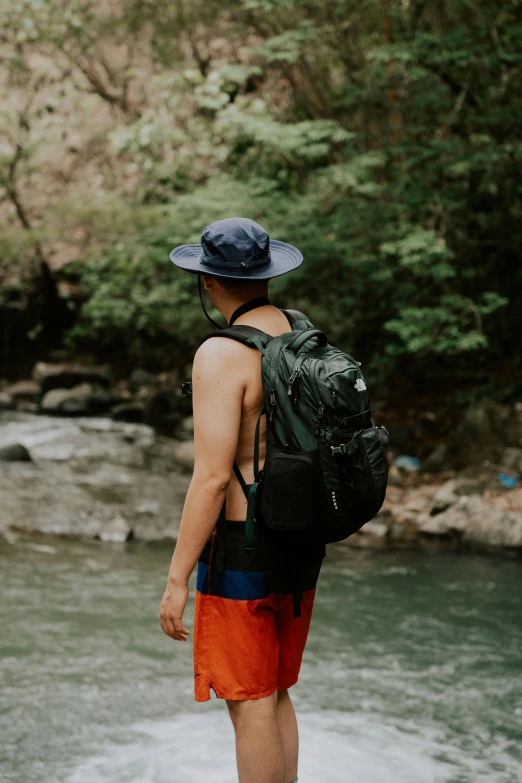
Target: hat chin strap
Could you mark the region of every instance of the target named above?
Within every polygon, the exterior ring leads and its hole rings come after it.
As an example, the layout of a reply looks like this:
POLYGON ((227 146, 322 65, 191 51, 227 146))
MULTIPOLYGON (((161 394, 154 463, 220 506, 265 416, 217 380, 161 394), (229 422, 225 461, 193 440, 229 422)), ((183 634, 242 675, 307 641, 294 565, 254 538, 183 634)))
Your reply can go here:
POLYGON ((221 330, 224 328, 220 324, 213 320, 206 310, 203 298, 203 293, 202 286, 201 275, 198 275, 198 287, 199 295, 203 311, 206 317, 212 325, 221 330))

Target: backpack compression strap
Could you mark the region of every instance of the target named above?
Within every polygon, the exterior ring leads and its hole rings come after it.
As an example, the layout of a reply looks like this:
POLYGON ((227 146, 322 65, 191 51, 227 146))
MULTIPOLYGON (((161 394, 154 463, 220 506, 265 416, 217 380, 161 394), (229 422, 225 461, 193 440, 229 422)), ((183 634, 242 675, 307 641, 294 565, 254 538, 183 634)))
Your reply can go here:
POLYGON ((261 480, 261 473, 259 469, 260 422, 263 415, 266 414, 266 409, 263 407, 259 415, 256 426, 254 442, 254 458, 253 462, 254 476, 254 481, 249 490, 247 501, 247 515, 245 525, 245 557, 248 561, 253 552, 254 532, 254 522, 256 506, 256 500, 258 488, 261 480))

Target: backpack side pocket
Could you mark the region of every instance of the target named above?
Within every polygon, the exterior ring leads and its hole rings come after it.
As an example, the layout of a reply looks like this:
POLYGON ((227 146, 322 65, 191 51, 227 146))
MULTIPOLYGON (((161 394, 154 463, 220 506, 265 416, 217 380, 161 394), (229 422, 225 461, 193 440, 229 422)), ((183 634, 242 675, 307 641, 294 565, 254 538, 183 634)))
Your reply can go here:
POLYGON ((325 499, 324 484, 319 450, 291 452, 287 451, 268 441, 263 477, 259 492, 258 515, 268 527, 275 530, 296 532, 309 530, 319 523, 319 518, 325 507, 325 499))
POLYGON ((325 521, 325 542, 330 542, 343 540, 356 532, 376 515, 384 502, 386 491, 388 472, 387 450, 388 436, 387 431, 381 427, 372 427, 349 434, 344 443, 338 442, 343 440, 341 432, 337 434, 338 445, 322 444, 323 467, 330 509, 325 521))

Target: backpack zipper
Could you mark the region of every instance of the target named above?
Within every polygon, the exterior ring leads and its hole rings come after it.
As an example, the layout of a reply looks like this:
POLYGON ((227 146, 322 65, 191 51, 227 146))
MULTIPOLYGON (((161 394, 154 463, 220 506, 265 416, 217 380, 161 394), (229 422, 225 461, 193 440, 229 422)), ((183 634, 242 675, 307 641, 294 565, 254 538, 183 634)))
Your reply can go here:
POLYGON ((297 366, 293 371, 291 375, 288 380, 288 385, 287 394, 288 396, 292 396, 292 386, 293 384, 296 380, 300 370, 300 366, 297 366))
POLYGON ((323 422, 322 422, 324 414, 324 406, 321 401, 317 412, 318 420, 318 424, 315 433, 316 436, 321 437, 323 430, 323 422))
POLYGON ((270 393, 270 402, 269 419, 271 422, 273 415, 276 404, 275 390, 271 388, 270 393))
POLYGON ((330 377, 326 377, 326 382, 330 390, 332 396, 333 404, 335 405, 337 401, 337 397, 335 389, 332 381, 330 377))

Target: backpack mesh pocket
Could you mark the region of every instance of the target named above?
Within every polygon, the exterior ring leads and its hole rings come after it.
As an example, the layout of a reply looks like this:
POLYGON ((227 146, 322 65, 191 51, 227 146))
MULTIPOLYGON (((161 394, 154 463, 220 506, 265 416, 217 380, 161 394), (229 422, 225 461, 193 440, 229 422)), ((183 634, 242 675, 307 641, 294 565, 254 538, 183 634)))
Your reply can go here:
POLYGON ((294 452, 284 451, 274 444, 267 442, 267 452, 259 494, 258 515, 269 528, 276 530, 297 532, 307 530, 318 524, 321 512, 324 507, 324 485, 319 450, 294 452))

